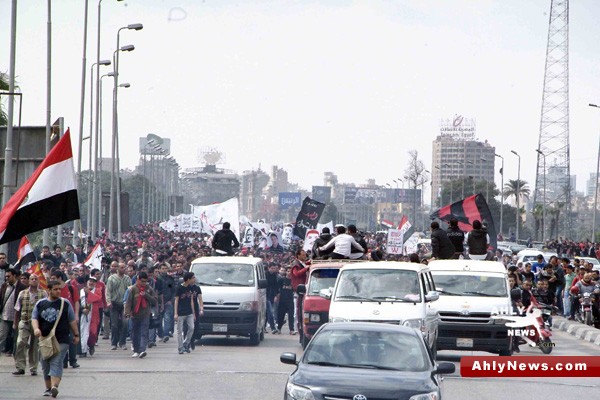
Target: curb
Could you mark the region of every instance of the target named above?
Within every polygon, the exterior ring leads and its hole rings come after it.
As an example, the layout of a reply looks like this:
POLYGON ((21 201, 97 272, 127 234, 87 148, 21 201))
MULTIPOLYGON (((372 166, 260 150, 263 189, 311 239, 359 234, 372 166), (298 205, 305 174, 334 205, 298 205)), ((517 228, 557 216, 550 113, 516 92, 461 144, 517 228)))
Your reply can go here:
POLYGON ((571 335, 577 338, 595 345, 600 347, 600 329, 597 329, 576 321, 572 321, 560 316, 553 316, 553 327, 558 330, 566 332, 571 335))

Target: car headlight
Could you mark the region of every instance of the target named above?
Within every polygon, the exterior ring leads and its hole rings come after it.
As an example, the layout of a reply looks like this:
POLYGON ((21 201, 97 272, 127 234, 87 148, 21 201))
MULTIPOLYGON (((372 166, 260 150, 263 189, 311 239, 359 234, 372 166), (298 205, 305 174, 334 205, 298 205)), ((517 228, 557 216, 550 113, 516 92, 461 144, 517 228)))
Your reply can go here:
POLYGON ((308 324, 309 323, 319 323, 320 321, 320 315, 318 314, 306 312, 303 315, 303 317, 304 323, 308 324))
POLYGON ((433 392, 415 395, 410 397, 409 400, 439 400, 440 398, 439 392, 435 391, 437 392, 433 392))
POLYGON ((239 307, 240 311, 257 311, 258 309, 258 302, 256 301, 250 301, 246 302, 242 302, 239 307))
POLYGON ((338 317, 333 317, 328 321, 333 322, 351 322, 351 320, 346 318, 338 317))
POLYGON ((315 400, 311 390, 305 387, 301 386, 288 382, 286 386, 286 393, 289 398, 295 400, 315 400))
POLYGON ((419 330, 424 331, 424 326, 423 319, 408 319, 403 321, 402 325, 408 327, 410 327, 419 330))

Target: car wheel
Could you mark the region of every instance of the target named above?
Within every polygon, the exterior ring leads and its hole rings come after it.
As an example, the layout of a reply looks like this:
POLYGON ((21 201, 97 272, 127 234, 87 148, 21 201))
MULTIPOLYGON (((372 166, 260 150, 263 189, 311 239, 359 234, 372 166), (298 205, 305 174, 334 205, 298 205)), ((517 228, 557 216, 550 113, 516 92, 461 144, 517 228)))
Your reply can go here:
POLYGON ((252 333, 250 336, 250 344, 251 346, 255 346, 259 345, 260 341, 260 334, 258 333, 252 333))

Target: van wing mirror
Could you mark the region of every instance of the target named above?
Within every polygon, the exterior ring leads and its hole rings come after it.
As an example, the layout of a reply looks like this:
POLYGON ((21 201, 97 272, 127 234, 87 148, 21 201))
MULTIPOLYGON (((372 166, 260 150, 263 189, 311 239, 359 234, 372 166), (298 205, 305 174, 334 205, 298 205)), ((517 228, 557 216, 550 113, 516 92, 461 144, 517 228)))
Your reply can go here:
POLYGON ((266 279, 258 279, 258 288, 261 289, 266 289, 268 285, 268 283, 266 279))
POLYGON ((319 296, 328 300, 331 300, 332 294, 332 293, 331 289, 327 288, 323 289, 322 288, 319 292, 319 296))
POLYGON ((429 291, 426 296, 425 298, 426 302, 430 302, 435 301, 439 299, 439 293, 436 291, 429 291))
POLYGON ((304 284, 299 284, 296 290, 296 292, 300 295, 305 295, 306 293, 306 285, 304 284))

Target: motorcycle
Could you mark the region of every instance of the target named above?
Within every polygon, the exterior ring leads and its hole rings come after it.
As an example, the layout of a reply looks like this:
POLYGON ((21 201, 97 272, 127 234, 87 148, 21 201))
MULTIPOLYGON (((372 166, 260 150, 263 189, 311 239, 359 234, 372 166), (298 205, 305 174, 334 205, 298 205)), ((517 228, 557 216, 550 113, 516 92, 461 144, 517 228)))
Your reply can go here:
MULTIPOLYGON (((511 322, 506 323, 507 327, 519 329, 521 333, 520 337, 521 341, 514 344, 518 353, 518 343, 527 344, 531 347, 537 347, 545 354, 550 354, 554 346, 550 338, 552 335, 551 329, 548 321, 554 308, 552 305, 540 303, 532 296, 532 302, 523 315, 516 318, 511 322)), ((503 317, 511 321, 511 318, 503 317)))
POLYGON ((592 295, 590 292, 582 294, 584 295, 579 295, 580 299, 580 317, 582 322, 589 326, 593 325, 592 308, 592 304, 593 300, 592 295))

